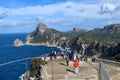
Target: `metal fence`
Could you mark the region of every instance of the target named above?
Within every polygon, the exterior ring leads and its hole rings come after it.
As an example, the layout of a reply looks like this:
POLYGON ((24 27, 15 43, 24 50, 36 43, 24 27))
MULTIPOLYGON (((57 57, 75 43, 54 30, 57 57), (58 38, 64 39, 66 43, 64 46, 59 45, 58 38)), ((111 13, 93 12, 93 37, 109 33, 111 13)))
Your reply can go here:
POLYGON ((99 61, 99 67, 98 76, 98 80, 110 80, 110 78, 107 72, 103 62, 101 61, 99 61))

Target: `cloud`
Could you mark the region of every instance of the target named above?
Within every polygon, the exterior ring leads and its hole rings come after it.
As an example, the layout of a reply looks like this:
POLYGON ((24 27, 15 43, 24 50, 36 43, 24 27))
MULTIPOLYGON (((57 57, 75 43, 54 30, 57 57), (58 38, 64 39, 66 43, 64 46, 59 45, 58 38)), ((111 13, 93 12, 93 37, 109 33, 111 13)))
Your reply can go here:
POLYGON ((2 19, 6 17, 10 14, 11 14, 11 11, 6 10, 8 9, 2 8, 0 6, 0 19, 2 19))
MULTIPOLYGON (((118 4, 114 1, 112 0, 109 2, 110 1, 100 0, 100 1, 96 3, 97 0, 96 0, 91 3, 84 0, 81 0, 84 2, 74 2, 74 0, 72 1, 73 2, 69 1, 62 3, 51 4, 42 6, 40 5, 35 6, 31 6, 19 8, 2 8, 2 11, 0 7, 1 15, 4 14, 2 18, 1 16, 0 25, 0 29, 2 29, 1 27, 3 26, 3 28, 5 27, 18 32, 29 31, 27 32, 34 30, 39 22, 43 22, 44 23, 52 28, 54 28, 61 31, 63 30, 67 30, 66 31, 73 28, 73 27, 77 27, 89 29, 94 29, 92 28, 103 26, 110 23, 120 23, 119 21, 120 16, 119 3, 118 4), (7 16, 8 16, 9 15, 8 21, 6 17, 5 20, 4 20, 1 19, 7 16), (13 12, 10 15, 9 11, 13 12), (109 13, 113 13, 112 14, 108 14, 109 13), (111 2, 113 1, 114 3, 111 2), (106 14, 104 13, 108 13, 106 14), (105 15, 102 15, 103 14, 105 15), (25 19, 22 19, 23 18, 25 19)), ((88 1, 90 0, 86 0, 88 1)))
MULTIPOLYGON (((108 3, 101 6, 100 5, 101 4, 96 3, 98 4, 93 4, 79 3, 67 1, 68 2, 60 3, 53 4, 41 6, 41 5, 36 6, 32 6, 20 8, 16 8, 10 9, 10 8, 7 10, 12 11, 11 17, 13 15, 33 15, 46 16, 59 17, 63 16, 61 17, 76 17, 91 18, 99 18, 103 17, 98 14, 99 11, 102 13, 109 12, 114 12, 112 11, 116 10, 116 6, 113 4, 108 4, 108 3), (100 11, 100 7, 101 7, 101 11, 100 11), (58 15, 60 16, 57 16, 58 15)), ((103 18, 105 17, 104 15, 103 18)))
POLYGON ((110 3, 105 3, 107 4, 103 4, 101 7, 101 11, 100 12, 101 14, 108 13, 112 13, 116 11, 118 7, 117 5, 110 3))
POLYGON ((62 14, 60 15, 65 15, 65 16, 69 15, 74 16, 78 16, 82 14, 90 12, 91 14, 91 12, 95 12, 97 10, 98 6, 96 5, 94 5, 90 4, 92 5, 85 4, 81 3, 83 4, 79 3, 71 2, 67 1, 69 2, 62 3, 58 3, 49 5, 41 6, 42 5, 35 6, 31 6, 22 8, 18 8, 10 9, 12 11, 12 15, 48 15, 49 16, 54 15, 60 13, 62 14), (94 9, 94 11, 91 11, 91 9, 94 9))
POLYGON ((40 20, 36 18, 32 18, 30 19, 16 20, 0 20, 0 32, 7 33, 17 33, 30 32, 34 30, 37 26, 40 21, 38 21, 40 20))

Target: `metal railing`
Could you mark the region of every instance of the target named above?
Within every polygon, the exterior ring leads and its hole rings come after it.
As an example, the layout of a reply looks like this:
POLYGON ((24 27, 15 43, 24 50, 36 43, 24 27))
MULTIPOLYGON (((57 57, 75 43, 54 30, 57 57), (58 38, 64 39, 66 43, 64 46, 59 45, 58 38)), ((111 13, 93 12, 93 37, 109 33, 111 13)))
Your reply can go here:
POLYGON ((98 60, 104 62, 106 64, 112 65, 120 67, 120 62, 119 62, 108 60, 98 58, 98 60))
POLYGON ((103 62, 101 61, 100 60, 99 65, 98 78, 98 80, 110 80, 110 78, 107 72, 103 62))
POLYGON ((0 67, 3 66, 15 63, 28 60, 30 59, 34 59, 32 58, 22 58, 24 59, 20 59, 8 62, 0 64, 0 67))
MULTIPOLYGON (((111 80, 109 76, 106 68, 104 64, 104 61, 106 63, 106 60, 98 58, 95 58, 92 62, 92 58, 91 57, 91 61, 88 62, 92 67, 98 71, 98 80, 111 80)), ((107 63, 109 63, 109 61, 107 59, 108 62, 107 63)), ((111 66, 112 64, 110 60, 111 66)), ((90 59, 90 58, 89 57, 89 59, 90 59)))
POLYGON ((22 76, 23 80, 28 80, 29 78, 29 74, 27 61, 30 60, 34 59, 32 58, 22 58, 24 59, 20 59, 12 61, 11 61, 4 63, 0 64, 0 68, 1 67, 12 64, 20 62, 25 61, 25 63, 26 65, 25 64, 26 69, 26 73, 25 71, 23 78, 22 76))

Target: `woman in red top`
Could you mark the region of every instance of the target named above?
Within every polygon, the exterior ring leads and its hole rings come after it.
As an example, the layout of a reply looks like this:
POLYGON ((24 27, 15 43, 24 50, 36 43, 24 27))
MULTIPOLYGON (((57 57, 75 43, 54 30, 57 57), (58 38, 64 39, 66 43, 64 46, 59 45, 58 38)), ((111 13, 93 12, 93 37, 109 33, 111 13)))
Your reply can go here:
POLYGON ((73 65, 75 69, 75 73, 78 73, 79 71, 79 63, 76 59, 73 64, 73 65))
POLYGON ((60 54, 63 58, 64 60, 64 52, 63 50, 60 54))

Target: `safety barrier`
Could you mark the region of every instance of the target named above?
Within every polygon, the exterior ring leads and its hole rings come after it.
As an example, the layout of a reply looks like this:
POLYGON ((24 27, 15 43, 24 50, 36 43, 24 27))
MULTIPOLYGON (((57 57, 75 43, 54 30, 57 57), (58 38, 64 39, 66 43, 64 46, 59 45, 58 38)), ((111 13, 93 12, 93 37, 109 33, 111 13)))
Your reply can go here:
MULTIPOLYGON (((105 67, 104 62, 107 63, 105 64, 111 63, 112 66, 112 61, 104 60, 105 59, 95 58, 93 61, 91 57, 91 59, 88 63, 95 69, 98 71, 98 80, 110 80, 110 78, 105 67)), ((89 57, 89 59, 90 59, 90 58, 89 57)), ((117 63, 117 62, 116 61, 116 63, 117 63)), ((115 63, 114 62, 114 64, 115 64, 115 63)))
POLYGON ((98 78, 98 80, 110 80, 110 78, 106 70, 103 62, 101 61, 100 60, 99 65, 98 78))
POLYGON ((120 62, 119 62, 108 60, 98 58, 98 60, 104 62, 106 64, 108 64, 120 67, 120 62))

